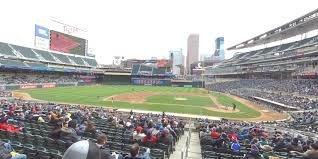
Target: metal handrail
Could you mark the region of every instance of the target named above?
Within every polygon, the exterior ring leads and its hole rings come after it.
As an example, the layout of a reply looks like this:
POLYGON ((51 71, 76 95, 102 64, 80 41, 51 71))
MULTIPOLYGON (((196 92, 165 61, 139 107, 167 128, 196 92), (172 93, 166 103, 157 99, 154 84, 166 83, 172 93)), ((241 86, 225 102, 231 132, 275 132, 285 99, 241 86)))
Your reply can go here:
MULTIPOLYGON (((187 159, 188 157, 190 143, 191 135, 191 128, 189 128, 188 131, 187 135, 186 133, 187 136, 186 143, 182 149, 181 152, 181 159, 187 159)), ((191 119, 190 117, 188 124, 190 124, 188 125, 192 124, 191 119)))

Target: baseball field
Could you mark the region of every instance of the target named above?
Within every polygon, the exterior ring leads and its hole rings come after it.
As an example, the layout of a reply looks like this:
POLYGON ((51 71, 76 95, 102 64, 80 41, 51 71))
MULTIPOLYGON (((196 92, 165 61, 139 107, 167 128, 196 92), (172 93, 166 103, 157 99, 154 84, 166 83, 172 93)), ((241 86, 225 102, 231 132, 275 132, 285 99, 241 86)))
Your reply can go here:
POLYGON ((272 112, 241 98, 197 88, 170 87, 148 86, 136 86, 105 85, 101 86, 91 86, 69 87, 48 88, 44 89, 20 90, 14 93, 21 98, 21 94, 30 98, 35 99, 53 102, 68 103, 110 107, 128 109, 155 111, 162 112, 162 111, 175 113, 190 114, 209 116, 221 117, 237 119, 257 119, 264 120, 275 119, 281 116, 272 112), (233 109, 233 104, 237 105, 234 111, 233 109))

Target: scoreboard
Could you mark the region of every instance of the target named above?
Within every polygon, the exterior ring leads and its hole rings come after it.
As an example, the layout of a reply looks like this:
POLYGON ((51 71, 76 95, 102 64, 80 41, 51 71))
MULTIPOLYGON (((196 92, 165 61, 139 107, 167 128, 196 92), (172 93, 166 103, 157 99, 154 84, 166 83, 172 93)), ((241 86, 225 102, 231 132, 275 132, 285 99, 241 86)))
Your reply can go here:
POLYGON ((50 50, 58 51, 60 52, 74 54, 84 56, 86 55, 86 45, 87 41, 84 39, 70 35, 56 31, 52 30, 50 32, 50 50))
POLYGON ((41 25, 37 24, 35 24, 35 32, 34 43, 36 48, 40 48, 41 49, 57 51, 59 52, 72 54, 76 55, 87 56, 88 47, 88 43, 87 36, 88 38, 87 29, 80 28, 73 25, 70 25, 58 19, 53 17, 48 17, 50 18, 45 18, 45 20, 41 21, 41 25))

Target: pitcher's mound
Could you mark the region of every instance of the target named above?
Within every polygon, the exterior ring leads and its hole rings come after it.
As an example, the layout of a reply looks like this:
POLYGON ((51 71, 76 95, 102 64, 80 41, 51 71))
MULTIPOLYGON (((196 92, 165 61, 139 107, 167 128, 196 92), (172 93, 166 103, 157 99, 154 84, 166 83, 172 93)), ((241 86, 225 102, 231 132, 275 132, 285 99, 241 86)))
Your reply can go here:
POLYGON ((188 99, 186 98, 175 98, 175 100, 180 101, 184 101, 188 99))

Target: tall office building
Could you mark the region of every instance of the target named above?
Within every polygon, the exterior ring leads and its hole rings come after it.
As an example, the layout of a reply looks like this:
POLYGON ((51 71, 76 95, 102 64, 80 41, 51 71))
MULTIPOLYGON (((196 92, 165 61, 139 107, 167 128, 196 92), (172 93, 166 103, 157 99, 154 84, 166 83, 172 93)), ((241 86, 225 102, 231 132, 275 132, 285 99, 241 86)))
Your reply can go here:
POLYGON ((191 74, 191 69, 190 67, 192 63, 199 61, 199 34, 190 34, 187 41, 187 51, 186 64, 187 74, 191 74))
POLYGON ((222 61, 223 60, 225 59, 224 44, 224 37, 218 37, 217 39, 216 37, 215 44, 215 51, 214 56, 218 57, 218 59, 222 61))
POLYGON ((178 75, 183 75, 184 73, 184 69, 181 68, 184 67, 182 68, 186 67, 184 65, 184 56, 182 52, 182 49, 178 50, 169 51, 171 64, 172 68, 172 73, 178 75))

